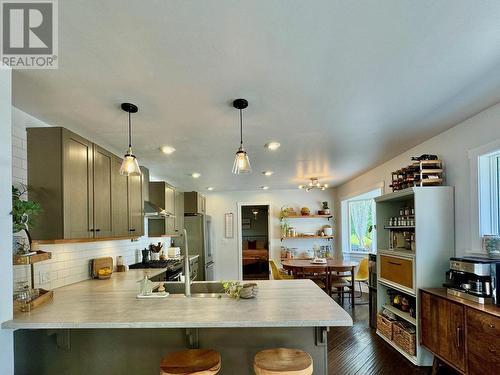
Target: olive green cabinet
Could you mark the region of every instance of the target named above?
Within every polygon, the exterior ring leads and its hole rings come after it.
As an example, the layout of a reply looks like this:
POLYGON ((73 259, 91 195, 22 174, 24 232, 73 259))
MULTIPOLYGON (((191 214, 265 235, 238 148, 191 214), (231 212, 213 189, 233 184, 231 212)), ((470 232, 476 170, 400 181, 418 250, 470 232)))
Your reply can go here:
POLYGON ((37 218, 37 223, 32 229, 32 238, 42 240, 67 239, 79 239, 133 235, 143 235, 142 182, 140 175, 131 181, 118 173, 121 159, 106 150, 78 135, 62 127, 27 128, 28 181, 30 198, 40 203, 43 211, 37 218))
POLYGON ((177 215, 176 208, 176 191, 174 187, 163 181, 155 181, 149 183, 149 199, 151 203, 163 209, 167 215, 167 217, 153 217, 148 219, 148 232, 150 236, 172 235, 176 234, 175 220, 177 215))
POLYGON ((174 228, 176 233, 181 233, 184 228, 184 193, 176 190, 175 195, 175 209, 174 228))
POLYGON ((197 192, 193 191, 194 192, 184 192, 184 210, 186 214, 206 214, 206 197, 201 194, 197 192))

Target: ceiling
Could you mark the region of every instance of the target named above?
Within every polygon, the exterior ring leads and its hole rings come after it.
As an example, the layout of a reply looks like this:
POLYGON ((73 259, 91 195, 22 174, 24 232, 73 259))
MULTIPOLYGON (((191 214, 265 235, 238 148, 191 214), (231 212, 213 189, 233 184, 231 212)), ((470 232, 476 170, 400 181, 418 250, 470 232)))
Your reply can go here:
POLYGON ((75 130, 122 153, 126 151, 126 114, 119 109, 120 102, 131 101, 139 106, 139 112, 133 118, 134 150, 140 162, 150 168, 152 175, 163 178, 182 189, 255 190, 266 184, 272 189, 293 188, 308 177, 320 177, 320 182, 337 185, 435 135, 500 100, 500 1, 443 0, 413 1, 394 0, 374 1, 314 0, 193 1, 187 0, 59 0, 59 70, 15 71, 13 79, 14 105, 45 122, 75 130), (237 97, 247 98, 250 106, 244 112, 244 139, 254 171, 253 175, 237 176, 231 174, 233 159, 239 143, 238 113, 230 104, 237 97), (282 147, 273 153, 263 146, 272 140, 280 141, 282 147), (178 150, 168 157, 159 151, 161 145, 172 145, 178 150), (272 177, 261 175, 263 170, 274 170, 272 177), (202 173, 198 180, 189 176, 194 171, 202 173))

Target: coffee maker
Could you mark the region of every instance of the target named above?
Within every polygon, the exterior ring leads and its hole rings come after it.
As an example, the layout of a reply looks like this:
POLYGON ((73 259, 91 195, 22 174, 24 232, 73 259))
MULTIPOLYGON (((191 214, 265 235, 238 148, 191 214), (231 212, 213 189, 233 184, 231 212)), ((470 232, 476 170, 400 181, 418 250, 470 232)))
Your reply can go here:
POLYGON ((466 257, 456 258, 454 257, 450 259, 450 270, 446 272, 446 282, 442 285, 447 288, 447 293, 454 296, 470 300, 478 303, 487 304, 491 303, 500 305, 500 260, 477 257, 466 257))

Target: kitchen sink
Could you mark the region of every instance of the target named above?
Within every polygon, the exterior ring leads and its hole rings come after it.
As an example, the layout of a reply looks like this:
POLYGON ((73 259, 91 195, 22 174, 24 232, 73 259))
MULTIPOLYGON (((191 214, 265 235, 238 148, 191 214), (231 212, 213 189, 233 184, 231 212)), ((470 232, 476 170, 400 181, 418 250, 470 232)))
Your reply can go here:
MULTIPOLYGON (((221 282, 193 282, 191 285, 191 297, 200 298, 218 298, 224 295, 223 287, 221 282)), ((164 284, 165 290, 173 296, 180 295, 184 296, 185 290, 185 286, 184 282, 166 282, 164 284)))

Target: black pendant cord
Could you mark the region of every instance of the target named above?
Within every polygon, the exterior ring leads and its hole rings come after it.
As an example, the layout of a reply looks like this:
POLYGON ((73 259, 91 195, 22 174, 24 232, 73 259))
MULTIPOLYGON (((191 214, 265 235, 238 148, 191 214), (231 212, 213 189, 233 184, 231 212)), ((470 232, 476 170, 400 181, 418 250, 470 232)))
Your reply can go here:
POLYGON ((240 146, 244 145, 243 144, 242 135, 242 109, 238 110, 240 111, 240 146))
POLYGON ((132 146, 132 142, 131 129, 131 114, 132 113, 128 112, 129 132, 129 148, 133 147, 132 146))

